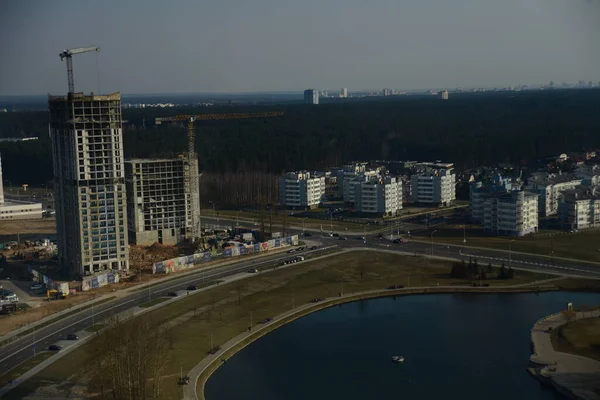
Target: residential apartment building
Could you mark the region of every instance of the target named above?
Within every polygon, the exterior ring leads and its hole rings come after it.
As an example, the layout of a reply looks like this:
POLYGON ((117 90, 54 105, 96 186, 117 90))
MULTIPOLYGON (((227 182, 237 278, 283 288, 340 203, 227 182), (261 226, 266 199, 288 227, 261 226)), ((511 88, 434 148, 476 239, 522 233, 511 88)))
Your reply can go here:
POLYGON ((456 200, 456 177, 452 163, 419 163, 415 165, 416 171, 411 177, 412 189, 412 200, 414 203, 437 204, 440 206, 449 206, 456 200))
POLYGON ((512 191, 512 185, 510 180, 504 178, 498 174, 493 176, 491 182, 485 183, 478 181, 472 181, 469 185, 469 200, 471 211, 471 220, 474 222, 479 223, 483 222, 484 214, 484 205, 485 201, 490 195, 506 193, 512 191))
POLYGON ((315 104, 315 105, 319 104, 319 91, 315 89, 309 89, 304 91, 304 103, 307 104, 315 104))
POLYGON ((311 208, 316 208, 320 204, 326 189, 325 176, 317 177, 312 176, 310 172, 304 171, 297 172, 288 172, 285 177, 280 179, 279 188, 280 193, 279 198, 281 204, 287 207, 298 209, 311 208))
POLYGON ((363 181, 354 181, 355 191, 355 210, 362 213, 375 214, 386 216, 395 216, 402 208, 402 184, 400 180, 394 177, 370 177, 363 181))
POLYGON ((368 163, 364 162, 356 162, 354 163, 347 164, 341 169, 336 171, 338 189, 344 201, 349 204, 353 204, 356 200, 355 193, 355 182, 364 182, 370 177, 378 176, 382 171, 381 167, 375 168, 367 168, 368 163))
POLYGON ((600 195, 591 190, 587 190, 580 188, 576 189, 563 191, 560 196, 559 205, 559 213, 563 227, 572 230, 578 230, 596 227, 600 227, 600 195))
POLYGON ((81 93, 69 93, 68 96, 49 96, 50 132, 52 144, 57 234, 60 264, 67 268, 72 276, 88 275, 104 270, 129 270, 125 181, 123 152, 121 98, 119 92, 108 95, 85 95, 81 93))
POLYGON ((173 159, 134 159, 125 161, 125 175, 127 198, 128 234, 130 243, 141 245, 151 245, 156 242, 169 245, 174 245, 191 235, 192 213, 199 214, 200 210, 191 210, 190 180, 192 175, 187 157, 173 159))
POLYGON ((538 230, 538 205, 537 194, 521 191, 513 191, 508 193, 496 194, 491 195, 485 199, 484 206, 484 211, 483 224, 485 232, 496 235, 523 236, 527 234, 533 233, 538 230))
POLYGON ((540 216, 545 216, 556 215, 558 212, 559 196, 562 191, 571 190, 582 184, 584 179, 573 174, 551 174, 543 173, 537 174, 530 178, 526 186, 527 190, 539 195, 538 199, 539 203, 538 209, 540 216))

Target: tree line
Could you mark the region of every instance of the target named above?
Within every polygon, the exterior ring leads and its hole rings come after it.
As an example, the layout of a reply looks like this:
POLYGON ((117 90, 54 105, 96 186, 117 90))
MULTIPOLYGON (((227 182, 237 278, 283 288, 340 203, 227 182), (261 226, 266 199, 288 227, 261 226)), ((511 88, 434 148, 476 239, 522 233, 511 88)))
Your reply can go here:
MULTIPOLYGON (((208 188, 220 191, 224 202, 242 202, 257 192, 241 196, 235 192, 244 185, 232 189, 218 188, 217 180, 222 178, 234 183, 255 173, 266 178, 262 191, 268 191, 269 182, 283 171, 303 169, 321 169, 353 160, 381 159, 396 160, 440 160, 455 162, 457 169, 506 162, 522 165, 552 154, 600 147, 600 89, 517 92, 496 92, 452 94, 450 100, 444 102, 433 96, 398 96, 379 101, 341 101, 317 105, 291 105, 248 107, 212 107, 209 112, 284 111, 285 116, 271 118, 197 122, 196 145, 201 171, 215 175, 211 178, 206 177, 208 188)), ((0 136, 40 136, 38 142, 0 143, 5 178, 15 184, 41 185, 52 179, 51 155, 46 112, 0 113, 0 136)), ((175 108, 171 109, 123 109, 125 157, 156 157, 173 156, 186 150, 186 138, 184 125, 154 124, 155 117, 198 112, 198 108, 175 108)))

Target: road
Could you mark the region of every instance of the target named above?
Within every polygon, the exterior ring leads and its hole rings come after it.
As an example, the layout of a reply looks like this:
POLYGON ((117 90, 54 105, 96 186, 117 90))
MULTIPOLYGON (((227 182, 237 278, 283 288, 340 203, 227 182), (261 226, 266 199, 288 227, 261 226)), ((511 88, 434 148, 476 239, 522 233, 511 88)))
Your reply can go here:
MULTIPOLYGON (((6 371, 34 356, 34 351, 46 350, 48 346, 64 338, 67 334, 88 328, 100 320, 148 302, 150 299, 161 296, 165 296, 167 292, 182 290, 191 285, 211 282, 230 275, 245 271, 252 267, 258 268, 271 265, 290 255, 280 253, 269 256, 265 256, 258 259, 241 261, 237 263, 212 269, 208 271, 201 271, 165 282, 131 294, 80 312, 59 320, 55 323, 42 327, 0 348, 0 370, 6 371)), ((310 259, 311 255, 307 254, 305 259, 310 259)), ((318 251, 310 254, 318 254, 318 251)))
MULTIPOLYGON (((91 309, 88 309, 65 318, 56 323, 45 326, 0 348, 0 369, 5 371, 14 367, 32 357, 35 351, 44 350, 68 334, 87 328, 97 321, 148 302, 151 297, 163 296, 170 291, 184 290, 189 285, 213 281, 255 267, 268 266, 289 255, 280 253, 269 256, 265 256, 257 260, 243 260, 237 263, 215 268, 208 271, 199 271, 183 277, 172 279, 164 283, 119 298, 91 309)), ((366 241, 357 238, 357 234, 349 232, 346 240, 330 237, 322 237, 320 233, 314 233, 310 239, 320 240, 326 245, 334 245, 340 248, 352 248, 365 247, 397 251, 413 255, 424 255, 462 259, 468 261, 469 257, 476 257, 479 263, 484 265, 489 262, 496 265, 504 262, 506 266, 542 272, 576 276, 600 278, 600 266, 573 261, 555 260, 551 263, 549 259, 512 252, 510 259, 506 252, 482 249, 463 251, 462 246, 431 244, 424 242, 411 242, 396 244, 375 238, 372 232, 367 236, 366 241)), ((286 233, 301 233, 296 226, 286 233)), ((232 223, 224 219, 220 219, 219 223, 232 223)), ((311 254, 306 254, 306 260, 311 259, 311 254)))

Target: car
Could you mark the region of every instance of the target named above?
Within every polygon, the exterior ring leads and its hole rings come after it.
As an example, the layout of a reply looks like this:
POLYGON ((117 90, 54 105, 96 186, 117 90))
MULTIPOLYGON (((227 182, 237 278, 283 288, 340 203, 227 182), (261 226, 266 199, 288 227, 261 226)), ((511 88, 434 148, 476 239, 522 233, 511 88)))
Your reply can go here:
POLYGON ((59 351, 63 348, 61 346, 57 345, 50 345, 48 348, 48 350, 53 351, 59 351))
POLYGON ((262 320, 258 322, 260 323, 258 324, 265 324, 273 320, 272 319, 271 317, 267 317, 262 320))
POLYGON ((169 297, 176 297, 178 296, 176 292, 170 291, 172 292, 168 292, 167 295, 169 297))
POLYGON ((302 247, 298 247, 297 250, 297 251, 301 251, 305 250, 305 248, 303 245, 302 247))
POLYGON ((396 244, 400 244, 404 241, 401 239, 395 239, 391 242, 393 243, 396 244))
POLYGON ((313 303, 317 303, 326 300, 323 298, 316 298, 310 301, 313 303))
POLYGON ((43 284, 39 283, 35 283, 37 284, 33 284, 30 286, 30 290, 39 290, 43 288, 43 284))
POLYGON ((304 232, 303 235, 303 236, 308 237, 312 236, 312 234, 308 232, 304 232))
POLYGON ((257 270, 259 269, 253 268, 250 269, 246 272, 251 273, 256 273, 260 272, 257 270))
POLYGON ((68 334, 66 337, 67 340, 77 340, 80 338, 75 334, 68 334))
POLYGON ((311 245, 310 250, 316 250, 317 248, 317 246, 312 246, 311 245))
POLYGON ((332 236, 335 237, 339 237, 340 236, 339 233, 332 233, 332 236))
POLYGON ((199 288, 195 285, 191 285, 187 287, 186 290, 190 291, 194 291, 198 289, 199 288))
POLYGON ((348 240, 347 237, 344 237, 340 236, 338 240, 348 240))
POLYGON ((290 251, 289 249, 287 253, 292 253, 296 252, 296 249, 290 249, 290 251))

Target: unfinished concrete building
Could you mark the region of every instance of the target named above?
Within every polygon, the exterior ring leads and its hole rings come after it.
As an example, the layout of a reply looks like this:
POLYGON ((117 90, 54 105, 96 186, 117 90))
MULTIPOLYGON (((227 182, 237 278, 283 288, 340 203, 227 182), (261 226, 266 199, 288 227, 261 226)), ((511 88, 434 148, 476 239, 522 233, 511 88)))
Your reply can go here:
MULTIPOLYGON (((186 157, 176 159, 134 159, 125 161, 126 184, 128 204, 127 208, 128 216, 128 232, 131 243, 142 245, 151 245, 157 242, 162 244, 173 245, 188 237, 191 231, 192 223, 192 213, 190 195, 190 173, 189 162, 186 157)), ((194 211, 199 214, 199 209, 194 211)))
POLYGON ((74 276, 90 275, 103 270, 127 270, 129 266, 125 183, 123 155, 121 104, 121 94, 99 95, 70 92, 68 96, 49 96, 50 132, 52 142, 57 232, 60 262, 74 276))

